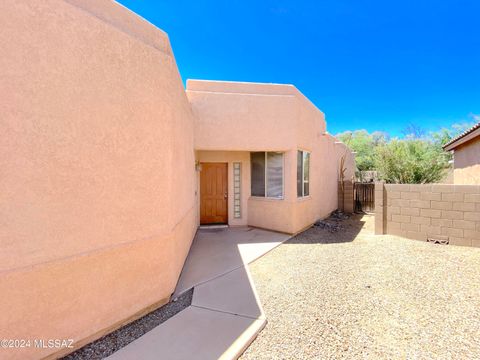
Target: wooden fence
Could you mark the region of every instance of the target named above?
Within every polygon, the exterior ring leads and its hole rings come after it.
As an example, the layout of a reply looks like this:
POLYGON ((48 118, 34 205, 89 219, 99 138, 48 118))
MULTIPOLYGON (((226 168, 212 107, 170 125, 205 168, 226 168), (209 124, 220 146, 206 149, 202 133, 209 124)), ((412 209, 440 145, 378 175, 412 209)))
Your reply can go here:
POLYGON ((367 183, 359 182, 355 182, 354 187, 355 212, 374 212, 375 208, 375 184, 372 182, 367 183))

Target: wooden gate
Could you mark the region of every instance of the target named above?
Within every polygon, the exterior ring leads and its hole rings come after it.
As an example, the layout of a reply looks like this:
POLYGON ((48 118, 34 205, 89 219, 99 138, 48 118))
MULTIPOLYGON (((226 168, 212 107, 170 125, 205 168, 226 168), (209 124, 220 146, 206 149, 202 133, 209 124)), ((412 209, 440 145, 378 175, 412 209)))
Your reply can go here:
POLYGON ((354 188, 355 212, 374 212, 375 204, 375 184, 372 182, 368 183, 356 182, 354 188))

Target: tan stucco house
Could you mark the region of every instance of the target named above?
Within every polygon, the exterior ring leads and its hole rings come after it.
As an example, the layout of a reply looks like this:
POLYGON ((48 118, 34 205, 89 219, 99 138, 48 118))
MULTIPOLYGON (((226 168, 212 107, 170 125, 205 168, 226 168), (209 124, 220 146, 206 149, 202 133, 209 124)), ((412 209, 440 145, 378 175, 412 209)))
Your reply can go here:
POLYGON ((443 148, 447 151, 452 151, 454 159, 453 161, 454 167, 454 184, 472 185, 476 185, 480 184, 480 122, 447 143, 443 148))
MULTIPOLYGON (((204 224, 220 222, 235 226, 248 225, 289 233, 295 233, 312 224, 316 219, 324 217, 336 208, 339 158, 345 153, 346 147, 327 134, 324 114, 292 85, 242 83, 188 80, 186 94, 193 111, 195 156, 200 169, 198 177, 200 212, 200 223, 204 224), (222 183, 220 192, 218 185, 220 175, 222 183)), ((348 167, 350 179, 353 174, 353 157, 348 150, 349 160, 348 167)))
MULTIPOLYGON (((353 176, 354 162, 352 153, 327 132, 324 114, 292 85, 189 80, 185 90, 166 34, 116 3, 105 0, 5 0, 0 2, 0 40, 3 54, 0 58, 0 165, 0 299, 2 336, 15 339, 74 339, 76 348, 168 301, 174 290, 195 233, 200 224, 226 224, 230 226, 254 226, 292 234, 300 231, 336 209, 340 157, 346 157, 346 178, 353 176)), ((31 359, 60 355, 55 348, 4 349, 2 359, 31 359)))

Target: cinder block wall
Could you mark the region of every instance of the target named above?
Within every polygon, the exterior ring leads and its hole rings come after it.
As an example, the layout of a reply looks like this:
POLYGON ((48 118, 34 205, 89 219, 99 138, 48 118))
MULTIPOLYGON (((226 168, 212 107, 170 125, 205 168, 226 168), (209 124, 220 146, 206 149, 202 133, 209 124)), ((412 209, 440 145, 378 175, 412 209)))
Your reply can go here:
POLYGON ((375 234, 390 234, 423 241, 430 239, 448 241, 451 245, 473 246, 480 247, 480 185, 450 185, 438 184, 424 185, 390 184, 377 183, 375 190, 375 234))

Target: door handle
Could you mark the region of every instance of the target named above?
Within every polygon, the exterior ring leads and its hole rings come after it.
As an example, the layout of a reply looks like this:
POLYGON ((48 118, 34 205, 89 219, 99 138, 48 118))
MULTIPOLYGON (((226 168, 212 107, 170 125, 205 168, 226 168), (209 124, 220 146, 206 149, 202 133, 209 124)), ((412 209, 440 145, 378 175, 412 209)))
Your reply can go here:
POLYGON ((228 195, 227 196, 227 192, 224 193, 224 198, 227 199, 228 195))

